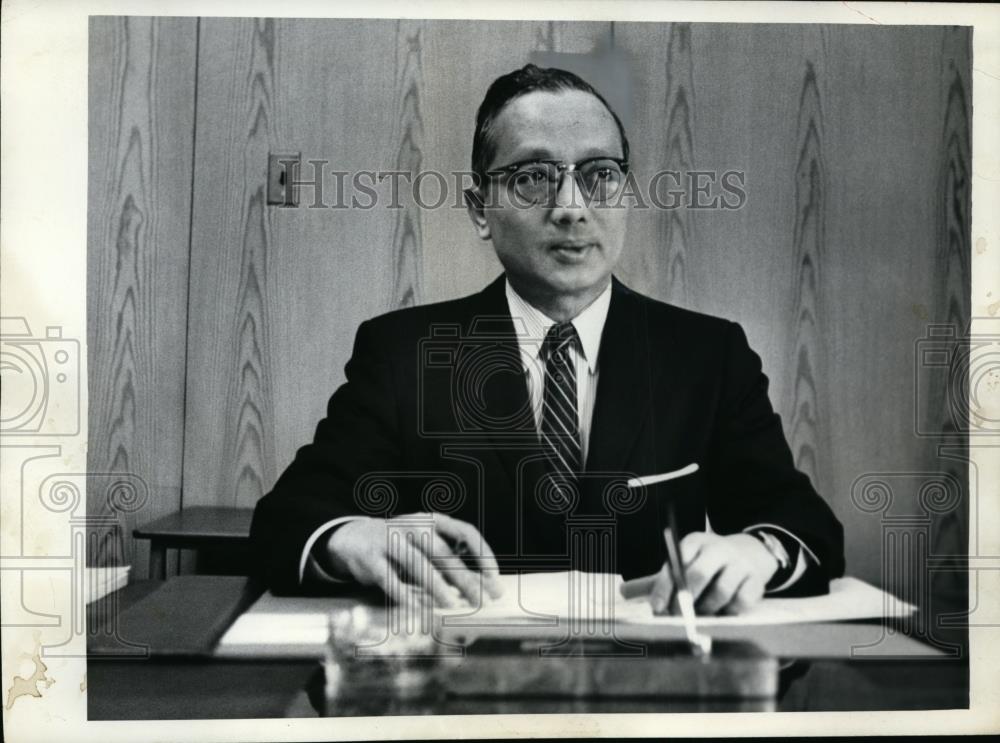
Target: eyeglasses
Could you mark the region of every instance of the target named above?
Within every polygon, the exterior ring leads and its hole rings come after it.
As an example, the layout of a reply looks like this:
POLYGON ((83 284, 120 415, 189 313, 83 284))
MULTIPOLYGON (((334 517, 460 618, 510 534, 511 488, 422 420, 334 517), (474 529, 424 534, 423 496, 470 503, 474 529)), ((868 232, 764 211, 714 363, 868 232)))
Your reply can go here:
POLYGON ((507 183, 520 200, 529 204, 553 204, 561 186, 563 173, 571 173, 578 187, 588 202, 604 203, 618 193, 628 169, 628 162, 624 159, 605 157, 594 157, 571 163, 553 160, 538 160, 522 161, 488 171, 486 175, 493 177, 508 176, 507 183))

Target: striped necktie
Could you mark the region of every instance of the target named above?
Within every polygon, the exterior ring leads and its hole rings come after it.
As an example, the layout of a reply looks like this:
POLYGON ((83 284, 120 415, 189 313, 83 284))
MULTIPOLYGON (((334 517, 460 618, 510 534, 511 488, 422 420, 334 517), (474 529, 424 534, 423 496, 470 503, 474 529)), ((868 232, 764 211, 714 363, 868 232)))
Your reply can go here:
POLYGON ((574 481, 583 468, 580 435, 578 425, 578 407, 575 363, 570 351, 579 343, 577 332, 570 322, 555 324, 547 334, 542 349, 545 365, 545 371, 541 428, 541 441, 548 460, 549 472, 574 481))

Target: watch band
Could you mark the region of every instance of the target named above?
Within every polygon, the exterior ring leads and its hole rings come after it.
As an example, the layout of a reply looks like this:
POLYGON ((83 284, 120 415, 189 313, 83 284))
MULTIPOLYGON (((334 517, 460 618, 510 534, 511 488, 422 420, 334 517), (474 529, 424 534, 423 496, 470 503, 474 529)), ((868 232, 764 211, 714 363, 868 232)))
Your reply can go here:
MULTIPOLYGON (((766 585, 766 591, 785 583, 791 576, 794 570, 794 561, 783 539, 770 531, 763 529, 754 529, 750 533, 759 539, 764 546, 775 558, 778 564, 778 568, 766 585)), ((797 558, 798 543, 793 545, 797 558)))

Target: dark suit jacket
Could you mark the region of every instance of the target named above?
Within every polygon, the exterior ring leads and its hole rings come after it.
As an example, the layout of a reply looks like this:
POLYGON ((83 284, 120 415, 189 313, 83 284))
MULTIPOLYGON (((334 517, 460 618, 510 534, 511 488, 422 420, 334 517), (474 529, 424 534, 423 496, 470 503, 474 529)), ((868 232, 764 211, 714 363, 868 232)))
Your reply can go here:
POLYGON ((300 592, 298 568, 308 535, 329 519, 352 514, 388 516, 431 511, 447 512, 478 527, 497 555, 503 570, 587 569, 622 573, 626 578, 656 572, 666 559, 662 531, 668 520, 665 504, 672 499, 681 533, 704 529, 706 512, 716 533, 731 533, 759 523, 777 524, 801 538, 821 562, 793 587, 795 594, 825 592, 829 579, 844 573, 842 527, 805 475, 796 470, 779 420, 768 399, 766 377, 739 324, 666 305, 632 291, 615 279, 598 361, 598 385, 585 472, 568 508, 545 487, 544 465, 501 275, 482 292, 460 299, 396 311, 361 323, 343 384, 332 396, 312 443, 304 446, 270 492, 257 505, 250 534, 259 574, 277 592, 300 592), (694 461, 701 466, 696 475, 638 491, 624 488, 625 478, 674 470, 694 461))

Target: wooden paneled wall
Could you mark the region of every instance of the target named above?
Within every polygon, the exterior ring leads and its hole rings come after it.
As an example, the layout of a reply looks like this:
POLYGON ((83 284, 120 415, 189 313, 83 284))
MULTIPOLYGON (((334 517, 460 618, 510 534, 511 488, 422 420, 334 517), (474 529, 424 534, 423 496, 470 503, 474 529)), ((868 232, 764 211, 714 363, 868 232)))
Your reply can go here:
MULTIPOLYGON (((268 150, 302 152, 303 161, 322 160, 326 168, 347 171, 439 170, 446 173, 468 169, 473 115, 480 96, 497 73, 522 64, 531 49, 587 50, 608 31, 608 26, 526 23, 469 25, 457 22, 353 21, 306 24, 295 21, 240 21, 202 20, 192 253, 189 377, 199 381, 188 388, 185 447, 185 504, 253 505, 268 489, 297 448, 310 438, 331 391, 339 384, 355 330, 362 320, 390 309, 476 291, 500 270, 489 246, 476 243, 463 209, 419 210, 402 188, 400 209, 312 209, 313 194, 305 188, 300 209, 267 208, 263 205, 268 150)), ((322 201, 333 205, 337 195, 327 192, 322 201)))
MULTIPOLYGON (((189 257, 197 43, 197 20, 177 19, 91 17, 89 31, 89 111, 87 315, 89 424, 88 429, 88 516, 117 520, 126 536, 137 525, 181 508, 188 303, 189 257)), ((97 564, 132 564, 140 577, 146 574, 148 543, 122 540, 109 530, 90 560, 97 564)))
MULTIPOLYGON (((463 209, 418 209, 403 189, 401 209, 309 208, 314 194, 306 187, 298 209, 267 206, 265 196, 268 152, 297 152, 334 170, 467 170, 475 110, 490 80, 538 56, 612 50, 629 62, 632 94, 628 115, 634 168, 647 178, 659 169, 744 172, 747 201, 741 209, 634 209, 619 277, 649 295, 741 322, 762 359, 797 462, 814 480, 847 527, 849 571, 881 583, 883 515, 859 508, 852 494, 865 474, 936 472, 946 468, 935 444, 914 435, 915 343, 934 322, 966 323, 969 312, 969 33, 965 29, 846 26, 349 20, 337 21, 214 19, 165 21, 100 19, 92 25, 90 304, 91 459, 96 468, 127 467, 156 483, 145 516, 199 504, 252 506, 312 434, 332 390, 341 382, 357 324, 381 311, 476 292, 501 270, 489 246, 476 240, 463 209)), ((938 520, 935 549, 961 551, 965 516, 961 508, 938 520)), ((900 486, 892 513, 918 512, 918 492, 900 486)))
MULTIPOLYGON (((894 581, 883 573, 884 516, 921 515, 919 474, 949 470, 964 482, 961 465, 937 453, 938 440, 919 440, 914 431, 915 346, 930 324, 952 322, 964 333, 969 318, 969 34, 964 28, 914 28, 893 32, 866 26, 767 26, 616 24, 615 41, 637 55, 637 115, 633 140, 636 162, 707 171, 744 170, 748 202, 740 210, 633 211, 629 247, 621 273, 632 285, 654 296, 741 322, 761 356, 798 465, 810 475, 846 526, 849 571, 873 582, 894 581), (862 510, 852 498, 857 480, 875 474, 895 490, 891 514, 862 510)), ((966 550, 960 529, 968 514, 961 506, 939 520, 952 526, 937 537, 936 551, 954 554, 966 550)))

